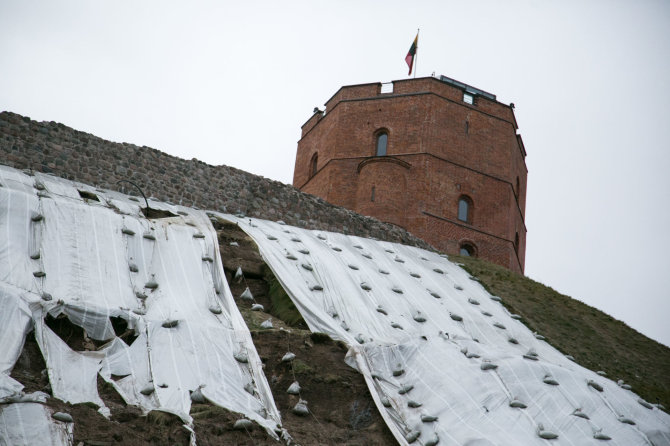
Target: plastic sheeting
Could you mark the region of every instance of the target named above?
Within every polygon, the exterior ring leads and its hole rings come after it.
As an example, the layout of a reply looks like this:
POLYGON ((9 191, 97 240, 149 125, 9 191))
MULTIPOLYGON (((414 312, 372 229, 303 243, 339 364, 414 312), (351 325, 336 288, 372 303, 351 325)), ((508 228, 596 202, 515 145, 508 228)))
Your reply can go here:
POLYGON ((17 404, 0 405, 0 446, 7 446, 68 446, 72 444, 71 440, 73 432, 73 423, 69 423, 53 420, 47 407, 39 403, 15 403, 17 404))
POLYGON ((463 445, 544 445, 549 437, 558 436, 551 444, 572 445, 594 445, 604 441, 593 437, 604 435, 612 438, 606 444, 621 446, 670 445, 670 417, 656 407, 649 409, 640 404, 636 394, 576 364, 532 333, 462 269, 439 255, 416 248, 338 234, 306 230, 266 221, 222 215, 226 219, 234 221, 256 241, 264 258, 292 299, 312 331, 323 332, 350 345, 347 361, 364 375, 377 406, 398 441, 404 445, 418 436, 418 444, 463 445), (619 422, 621 415, 635 421, 635 425, 619 422), (589 381, 599 384, 604 391, 598 391, 589 381), (575 415, 579 409, 589 419, 575 415))
MULTIPOLYGON (((97 391, 96 379, 99 374, 116 389, 126 402, 140 407, 145 411, 160 410, 174 413, 190 424, 191 393, 199 389, 208 401, 259 422, 273 437, 280 419, 249 332, 227 286, 220 260, 216 234, 205 212, 154 202, 150 206, 171 211, 174 217, 147 220, 140 212, 140 203, 127 196, 41 174, 31 175, 0 165, 0 401, 19 395, 23 386, 8 375, 21 353, 26 334, 32 329, 44 357, 54 397, 71 403, 94 402, 103 414, 109 413, 97 391), (46 318, 64 315, 72 323, 84 329, 85 336, 104 345, 94 351, 75 351, 46 324, 46 318), (122 318, 137 336, 133 341, 116 333, 110 318, 122 318), (233 355, 243 351, 250 359, 243 365, 233 355), (244 390, 252 386, 253 394, 244 390)), ((33 405, 3 405, 1 418, 8 425, 21 418, 20 427, 5 427, 4 436, 12 439, 11 444, 36 444, 19 435, 54 429, 49 416, 26 415, 40 410, 33 405)))

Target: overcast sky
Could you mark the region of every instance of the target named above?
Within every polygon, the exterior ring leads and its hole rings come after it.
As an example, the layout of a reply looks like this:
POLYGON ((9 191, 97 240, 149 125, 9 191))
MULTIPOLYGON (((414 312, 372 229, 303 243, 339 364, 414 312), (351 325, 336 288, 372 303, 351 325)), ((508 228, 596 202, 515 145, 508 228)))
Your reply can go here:
POLYGON ((515 102, 517 121, 528 153, 527 238, 526 275, 600 309, 664 344, 670 345, 670 135, 670 1, 632 1, 405 1, 259 1, 255 2, 98 0, 61 1, 0 0, 0 108, 41 120, 56 121, 110 140, 150 146, 186 159, 197 158, 213 165, 225 164, 291 184, 300 125, 342 85, 402 79, 408 77, 404 58, 419 27, 418 76, 446 75, 497 95, 501 103, 515 102))

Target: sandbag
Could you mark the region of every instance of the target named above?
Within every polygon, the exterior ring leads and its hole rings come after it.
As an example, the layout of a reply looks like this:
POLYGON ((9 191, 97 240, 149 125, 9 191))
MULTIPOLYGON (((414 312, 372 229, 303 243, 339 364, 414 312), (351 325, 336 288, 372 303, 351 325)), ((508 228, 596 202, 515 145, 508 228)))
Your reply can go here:
POLYGON ((298 382, 296 381, 294 381, 289 387, 287 390, 287 393, 294 395, 299 395, 300 393, 301 388, 298 382))
POLYGON ((307 405, 307 401, 300 399, 298 403, 296 404, 292 410, 293 413, 300 416, 305 416, 309 414, 309 410, 307 405))
POLYGON ((233 426, 233 429, 238 430, 251 430, 253 427, 253 423, 251 420, 245 419, 240 419, 235 422, 233 426))
POLYGON ((254 298, 249 288, 247 286, 240 296, 241 299, 249 301, 254 301, 254 298))
POLYGON ((74 421, 71 415, 67 413, 61 412, 56 412, 52 414, 52 418, 59 421, 64 422, 70 423, 74 422, 74 421))

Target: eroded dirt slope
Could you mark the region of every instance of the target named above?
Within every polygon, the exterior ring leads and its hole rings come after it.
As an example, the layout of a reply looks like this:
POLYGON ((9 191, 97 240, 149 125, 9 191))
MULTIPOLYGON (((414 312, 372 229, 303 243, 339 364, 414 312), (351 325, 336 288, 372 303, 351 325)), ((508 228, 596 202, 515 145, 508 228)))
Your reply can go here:
POLYGON ((290 300, 281 289, 263 261, 254 242, 233 223, 215 222, 219 238, 224 268, 232 292, 252 333, 254 343, 264 364, 266 374, 285 427, 300 445, 394 445, 396 441, 386 426, 375 406, 362 375, 344 363, 344 359, 347 349, 343 343, 334 341, 322 333, 311 333, 290 300), (311 415, 299 416, 292 413, 292 409, 300 398, 307 400, 311 415), (252 302, 238 298, 248 286, 256 302, 264 306, 264 311, 251 311, 252 302), (299 396, 287 394, 287 390, 294 381, 298 382, 301 388, 299 396), (274 329, 265 330, 260 328, 260 324, 271 317, 274 329), (297 357, 291 362, 282 362, 282 358, 286 352, 293 352, 297 357), (243 280, 233 280, 238 266, 242 269, 244 276, 243 280))

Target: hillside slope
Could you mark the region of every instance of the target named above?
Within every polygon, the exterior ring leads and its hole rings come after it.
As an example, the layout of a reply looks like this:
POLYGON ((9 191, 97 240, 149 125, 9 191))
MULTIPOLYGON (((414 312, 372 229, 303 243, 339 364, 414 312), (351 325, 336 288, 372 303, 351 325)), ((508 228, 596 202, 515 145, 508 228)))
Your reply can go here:
MULTIPOLYGON (((530 328, 546 337, 548 342, 566 354, 572 355, 579 364, 594 371, 604 371, 611 380, 622 380, 644 399, 669 408, 670 392, 667 377, 670 372, 670 349, 643 335, 617 320, 600 311, 528 278, 511 272, 500 266, 475 258, 452 256, 451 260, 457 262, 490 292, 501 297, 508 310, 523 317, 522 322, 530 328)), ((238 297, 248 284, 257 301, 262 303, 268 314, 249 311, 251 304, 238 299, 238 303, 250 329, 258 331, 260 322, 269 315, 278 323, 288 321, 286 327, 295 330, 306 328, 298 311, 288 300, 287 296, 276 296, 269 290, 274 278, 260 256, 256 245, 241 229, 232 223, 214 220, 218 232, 224 266, 233 292, 238 297), (244 272, 247 282, 234 283, 232 277, 239 266, 244 272)), ((315 402, 317 408, 320 404, 318 398, 315 402)))
POLYGON ((575 363, 519 321, 522 317, 501 306, 499 297, 490 294, 468 273, 436 253, 401 245, 321 231, 311 231, 265 220, 243 218, 213 213, 222 218, 235 222, 258 244, 262 256, 290 296, 312 331, 324 332, 348 345, 347 362, 361 372, 380 412, 398 442, 405 445, 416 440, 430 445, 442 440, 455 444, 543 445, 545 439, 557 439, 555 444, 590 445, 596 440, 610 440, 612 445, 641 446, 670 444, 670 417, 621 384, 575 363))
POLYGON ((549 287, 501 267, 479 259, 453 256, 452 260, 458 262, 492 294, 502 297, 504 305, 513 313, 523 316, 523 322, 530 328, 546 337, 548 342, 564 353, 573 356, 578 363, 594 371, 602 371, 615 381, 621 380, 632 386, 633 390, 648 401, 663 404, 667 409, 670 405, 670 348, 658 343, 599 310, 558 292, 549 287))
MULTIPOLYGON (((264 364, 268 380, 286 427, 299 444, 390 444, 394 439, 376 410, 362 377, 343 363, 345 350, 342 344, 323 337, 311 335, 299 314, 261 259, 254 243, 238 228, 217 224, 222 259, 230 286, 264 364), (305 420, 290 413, 296 398, 286 394, 287 385, 296 377, 308 384, 309 401, 314 417, 305 420), (264 312, 251 311, 249 302, 238 297, 247 285, 265 308, 264 312), (288 349, 294 350, 300 360, 289 368, 279 360, 288 349), (232 276, 239 265, 244 272, 247 283, 233 281, 232 276), (260 323, 268 317, 273 317, 275 329, 261 330, 260 323)), ((318 228, 378 237, 390 230, 389 240, 427 247, 403 231, 320 202, 314 198, 258 177, 223 166, 208 166, 198 161, 176 160, 151 148, 111 143, 56 123, 38 123, 17 115, 2 113, 0 117, 0 150, 12 166, 49 171, 62 176, 77 177, 84 175, 95 183, 115 187, 115 180, 128 174, 133 179, 148 178, 155 195, 176 200, 173 195, 163 195, 161 187, 179 182, 178 172, 187 177, 206 178, 211 175, 223 189, 224 200, 264 218, 285 220, 304 227, 318 228), (167 162, 176 166, 168 175, 159 169, 144 173, 132 172, 132 159, 155 160, 158 165, 167 162), (127 159, 119 159, 119 166, 107 159, 94 160, 100 152, 126 150, 127 159), (73 162, 79 170, 68 175, 73 162), (301 216, 301 206, 307 206, 309 211, 301 216)), ((508 270, 477 259, 453 257, 491 293, 500 296, 509 311, 522 316, 524 324, 546 337, 547 341, 562 352, 573 356, 578 363, 594 371, 603 371, 614 381, 621 379, 646 401, 670 407, 670 349, 644 336, 600 311, 508 270)), ((155 413, 145 416, 121 400, 114 390, 98 382, 99 392, 103 401, 112 410, 112 422, 100 416, 93 405, 81 404, 73 406, 51 398, 46 404, 55 409, 69 411, 75 418, 75 440, 90 444, 179 444, 188 437, 177 418, 155 413)), ((275 444, 260 428, 247 432, 232 429, 232 424, 239 416, 214 406, 194 404, 191 411, 200 444, 275 444)), ((42 371, 46 367, 33 338, 29 337, 22 355, 11 375, 29 389, 51 391, 42 371)), ((197 196, 216 195, 218 191, 207 187, 197 196)), ((212 198, 219 209, 219 198, 212 198)))
MULTIPOLYGON (((344 364, 345 347, 327 338, 311 335, 299 314, 286 295, 274 289, 276 281, 262 259, 254 242, 236 225, 215 220, 223 264, 231 290, 250 330, 285 425, 300 445, 321 444, 380 445, 393 444, 394 440, 375 408, 362 376, 344 364), (313 417, 303 418, 290 413, 296 398, 286 393, 288 386, 296 378, 306 390, 313 417), (247 286, 257 301, 265 306, 265 312, 250 311, 250 302, 239 297, 247 286), (287 350, 296 353, 298 359, 291 367, 279 360, 287 350), (260 323, 271 316, 275 329, 260 329, 260 323), (233 277, 238 266, 244 271, 244 280, 236 281, 233 277)), ((567 353, 572 353, 584 366, 591 358, 591 351, 601 348, 602 338, 588 335, 581 327, 596 324, 600 332, 633 340, 640 361, 637 366, 619 350, 598 357, 600 361, 592 370, 605 370, 614 380, 616 367, 624 364, 622 378, 633 385, 636 392, 649 401, 656 401, 654 389, 667 393, 662 377, 668 370, 669 349, 650 340, 603 313, 533 281, 481 260, 466 258, 455 258, 486 287, 501 297, 510 310, 523 316, 525 324, 545 335, 552 344, 567 353), (660 385, 649 390, 636 384, 636 372, 641 383, 656 381, 660 385), (625 371, 630 369, 634 378, 626 379, 625 371)), ((71 413, 75 419, 74 438, 77 443, 105 445, 126 444, 187 444, 188 436, 177 417, 155 412, 143 417, 141 411, 125 404, 111 387, 99 380, 100 393, 106 405, 113 410, 110 421, 97 413, 94 405, 71 405, 51 398, 47 401, 50 408, 71 413)), ((278 444, 260 429, 241 431, 232 428, 236 415, 215 406, 194 404, 191 411, 198 434, 198 445, 234 444, 245 445, 278 444)), ((44 362, 31 335, 11 376, 26 384, 26 391, 48 390, 48 382, 40 372, 44 369, 44 362)), ((73 333, 59 332, 65 337, 73 333)))

